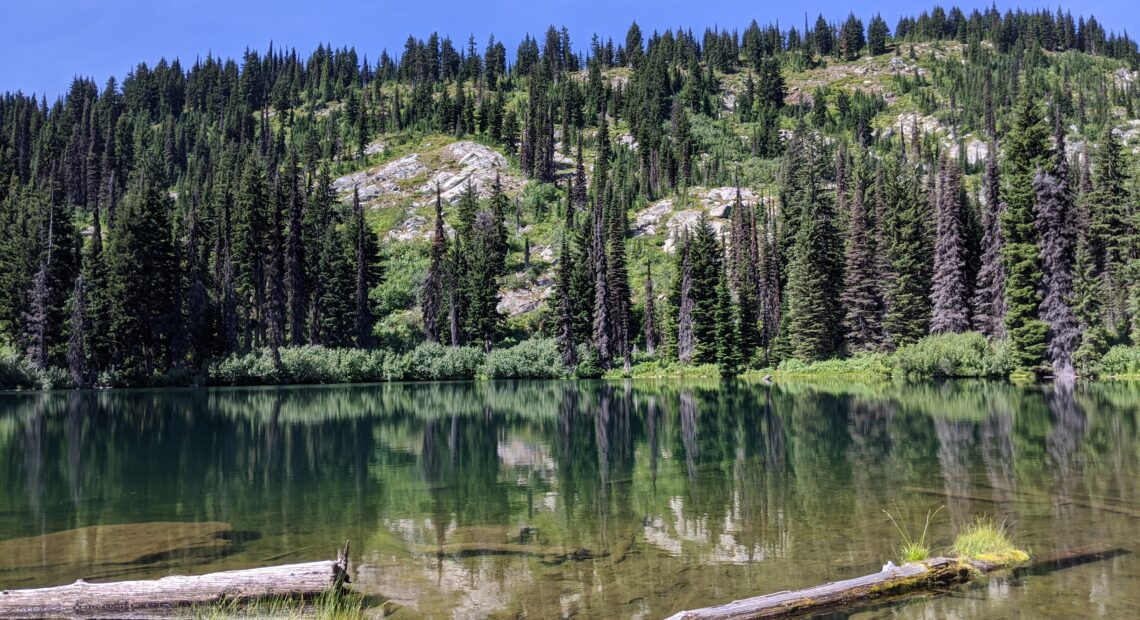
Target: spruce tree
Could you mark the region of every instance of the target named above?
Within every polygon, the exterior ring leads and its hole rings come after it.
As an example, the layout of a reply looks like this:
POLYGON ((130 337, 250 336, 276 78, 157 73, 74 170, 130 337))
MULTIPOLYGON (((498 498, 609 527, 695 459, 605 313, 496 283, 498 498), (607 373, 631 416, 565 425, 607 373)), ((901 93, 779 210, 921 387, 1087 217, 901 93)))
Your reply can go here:
POLYGON ((658 340, 658 330, 656 316, 656 302, 654 292, 653 279, 651 269, 651 264, 647 259, 646 264, 646 278, 645 299, 644 322, 644 334, 646 351, 650 356, 654 356, 656 352, 658 340))
POLYGON ((353 255, 355 271, 354 304, 354 322, 355 342, 358 347, 369 347, 372 342, 372 327, 374 318, 369 301, 369 293, 379 282, 381 274, 377 239, 365 220, 363 207, 360 202, 358 190, 354 187, 352 207, 352 219, 349 229, 350 236, 353 244, 353 255))
POLYGON ((852 200, 846 252, 842 305, 845 310, 844 326, 846 349, 852 353, 876 350, 882 345, 882 330, 881 321, 883 313, 882 302, 879 292, 879 281, 875 273, 875 262, 874 245, 868 234, 868 217, 861 186, 857 183, 852 200))
POLYGON ((424 285, 421 303, 425 337, 428 342, 440 342, 441 312, 443 305, 443 287, 448 251, 448 243, 444 225, 440 189, 437 183, 436 189, 435 212, 435 222, 430 255, 430 266, 424 285))
POLYGON ((1047 325, 1038 319, 1039 294, 1038 289, 1042 276, 1039 255, 1039 238, 1036 228, 1034 177, 1038 170, 1048 164, 1047 129, 1042 122, 1039 110, 1031 95, 1025 92, 1019 102, 1012 129, 1006 137, 1002 195, 1007 206, 1002 214, 1003 260, 1006 270, 1005 290, 1006 310, 1005 322, 1012 344, 1014 357, 1019 368, 1034 369, 1040 364, 1045 351, 1047 325))
POLYGON ((286 312, 285 255, 284 222, 282 207, 285 199, 279 185, 274 188, 270 209, 268 261, 266 268, 267 292, 265 315, 266 319, 267 343, 270 349, 272 362, 275 368, 280 368, 280 355, 279 348, 285 344, 286 312))
POLYGON ((574 258, 571 250, 570 237, 574 227, 574 211, 573 204, 568 204, 566 211, 566 215, 561 237, 556 283, 557 341, 563 367, 571 368, 577 365, 577 355, 574 328, 574 311, 572 295, 573 262, 574 258))
POLYGON ((307 316, 309 298, 307 265, 308 255, 305 243, 306 237, 304 229, 304 197, 298 176, 296 152, 292 152, 285 173, 285 179, 288 202, 288 228, 285 246, 285 271, 287 318, 290 341, 294 346, 303 344, 305 339, 305 320, 307 316))
POLYGON ((716 317, 716 361, 721 377, 728 378, 734 377, 739 374, 743 363, 740 345, 740 333, 735 305, 732 301, 726 270, 722 268, 716 291, 717 304, 716 317))
POLYGON ((963 234, 963 215, 962 192, 960 174, 956 164, 951 164, 942 156, 939 163, 939 179, 937 195, 936 230, 932 295, 932 313, 930 329, 932 333, 960 333, 969 329, 969 318, 967 306, 966 257, 963 234))
POLYGON ((789 269, 787 289, 789 324, 789 337, 796 356, 806 360, 822 360, 833 356, 841 351, 843 310, 840 302, 843 278, 840 250, 842 245, 836 229, 832 202, 822 191, 823 161, 822 146, 813 140, 807 143, 808 164, 802 167, 795 183, 802 188, 798 209, 803 215, 789 269))
POLYGON ((1073 356, 1080 343, 1080 327, 1070 304, 1074 294, 1073 274, 1076 246, 1076 224, 1077 216, 1068 184, 1068 165, 1066 160, 1064 134, 1058 109, 1055 126, 1056 166, 1049 172, 1038 171, 1034 178, 1034 189, 1036 193, 1036 228, 1041 240, 1040 255, 1042 271, 1040 317, 1048 325, 1046 355, 1056 378, 1072 378, 1074 374, 1073 356))
POLYGON ((686 235, 680 252, 681 256, 680 277, 678 309, 679 313, 677 322, 678 328, 677 342, 678 352, 678 359, 683 363, 691 363, 694 359, 696 347, 693 320, 695 305, 693 298, 693 282, 691 248, 691 243, 686 235))
POLYGON ((76 279, 71 298, 70 333, 67 352, 67 360, 69 376, 73 385, 78 388, 86 387, 90 384, 91 374, 88 341, 87 293, 82 272, 76 279))
POLYGON ((1001 225, 1001 214, 1003 210, 1000 193, 1000 179, 997 165, 996 144, 991 141, 985 164, 982 185, 983 208, 982 217, 983 231, 981 265, 978 273, 973 302, 973 319, 975 329, 992 339, 1004 339, 1007 334, 1004 321, 1005 309, 1005 266, 1002 260, 1003 239, 1001 225))

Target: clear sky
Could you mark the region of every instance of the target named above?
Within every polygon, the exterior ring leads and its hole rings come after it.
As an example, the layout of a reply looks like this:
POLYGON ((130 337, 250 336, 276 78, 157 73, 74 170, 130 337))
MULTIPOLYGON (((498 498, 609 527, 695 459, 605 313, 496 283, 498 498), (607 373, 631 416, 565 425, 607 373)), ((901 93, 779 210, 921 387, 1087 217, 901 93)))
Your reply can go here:
MULTIPOLYGON (((813 22, 818 13, 835 22, 852 10, 866 22, 875 12, 881 13, 893 29, 899 14, 915 14, 934 5, 935 0, 912 2, 893 0, 750 2, 739 0, 666 0, 648 3, 625 0, 477 0, 463 1, 417 0, 148 0, 0 0, 0 90, 47 94, 50 100, 63 92, 75 75, 94 77, 100 87, 111 74, 120 78, 141 60, 153 65, 160 57, 180 58, 185 66, 206 53, 237 58, 246 47, 264 50, 270 41, 306 54, 322 42, 353 47, 372 60, 386 47, 392 55, 399 54, 409 33, 424 38, 433 31, 448 35, 461 50, 470 34, 475 34, 481 52, 491 32, 512 51, 525 32, 542 35, 548 25, 568 26, 575 49, 583 49, 593 34, 620 39, 635 18, 645 34, 680 25, 700 33, 706 25, 742 29, 754 18, 760 23, 802 24, 806 11, 813 22)), ((1108 31, 1140 31, 1140 12, 1133 0, 1086 0, 1065 5, 1074 15, 1094 13, 1108 31)), ((1024 8, 1057 7, 1056 2, 1020 2, 1024 8)), ((966 10, 991 4, 966 0, 956 4, 966 10)), ((1020 4, 998 2, 1001 11, 1020 4)))

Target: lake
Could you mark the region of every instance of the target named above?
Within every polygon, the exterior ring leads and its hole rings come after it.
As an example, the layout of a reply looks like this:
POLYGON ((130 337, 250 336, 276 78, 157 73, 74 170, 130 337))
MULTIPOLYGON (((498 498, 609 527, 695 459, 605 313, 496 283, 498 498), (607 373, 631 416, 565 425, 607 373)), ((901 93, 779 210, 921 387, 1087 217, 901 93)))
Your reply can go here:
MULTIPOLYGON (((980 513, 1004 520, 1017 543, 1034 553, 1104 542, 1140 551, 1140 384, 1080 383, 1071 388, 968 382, 910 384, 821 382, 775 384, 635 380, 626 382, 497 382, 270 388, 0 394, 0 542, 0 573, 0 588, 36 587, 89 579, 143 578, 331 558, 351 538, 354 582, 367 593, 392 599, 403 617, 661 618, 676 611, 873 572, 896 556, 900 538, 884 509, 917 535, 928 512, 939 507, 928 536, 936 551, 946 550, 958 529, 980 513), (178 522, 224 530, 221 538, 185 543, 178 522), (134 524, 117 537, 94 525, 134 524)), ((1046 574, 988 579, 976 587, 857 614, 860 618, 1137 617, 1140 613, 1140 555, 1134 553, 1046 574)))

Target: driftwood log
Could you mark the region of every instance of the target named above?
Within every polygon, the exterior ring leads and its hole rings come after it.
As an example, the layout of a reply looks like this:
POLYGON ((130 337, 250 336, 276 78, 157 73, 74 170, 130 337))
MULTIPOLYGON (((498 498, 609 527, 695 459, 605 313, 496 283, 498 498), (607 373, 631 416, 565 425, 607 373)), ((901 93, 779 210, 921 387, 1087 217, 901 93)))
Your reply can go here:
POLYGON ((348 542, 343 549, 338 551, 336 560, 220 572, 196 576, 170 576, 155 580, 126 581, 106 583, 91 583, 81 580, 69 585, 47 588, 0 591, 0 618, 29 618, 52 617, 75 618, 118 616, 135 616, 144 613, 150 614, 183 607, 233 601, 243 602, 272 597, 310 598, 329 591, 341 589, 348 581, 348 542))
MULTIPOLYGON (((718 606, 679 612, 666 620, 738 620, 768 618, 785 618, 863 606, 915 595, 937 593, 952 585, 966 583, 977 575, 1011 567, 942 557, 923 562, 887 567, 881 572, 795 591, 785 591, 736 601, 718 606)), ((1099 546, 1092 546, 1057 552, 1031 558, 1029 562, 1013 568, 1017 573, 1047 571, 1104 559, 1127 553, 1125 549, 1099 546)))

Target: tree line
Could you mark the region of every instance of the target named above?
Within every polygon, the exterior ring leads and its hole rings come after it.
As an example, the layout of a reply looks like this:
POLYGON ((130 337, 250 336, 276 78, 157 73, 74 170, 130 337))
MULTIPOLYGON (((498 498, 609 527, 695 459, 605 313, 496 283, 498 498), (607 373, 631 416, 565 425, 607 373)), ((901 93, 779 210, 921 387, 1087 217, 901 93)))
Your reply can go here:
MULTIPOLYGON (((1010 340, 1025 368, 1047 360, 1061 372, 1115 344, 1137 341, 1137 221, 1125 154, 1112 130, 1114 107, 1135 111, 1139 90, 1088 69, 1094 55, 1137 67, 1137 47, 1127 36, 1109 33, 1094 19, 1049 12, 935 10, 889 28, 879 17, 787 28, 751 24, 742 32, 713 29, 643 34, 635 22, 620 43, 594 37, 584 53, 574 51, 567 29, 548 28, 542 42, 527 35, 509 63, 505 46, 492 37, 481 52, 473 38, 460 50, 447 37, 409 38, 400 57, 360 58, 354 49, 321 46, 305 59, 292 50, 247 51, 240 62, 208 57, 185 70, 178 61, 141 64, 121 82, 78 79, 54 104, 16 92, 0 101, 0 307, 2 338, 37 368, 68 366, 74 384, 91 385, 107 370, 138 380, 240 351, 298 345, 375 347, 379 307, 372 294, 384 277, 380 244, 358 197, 338 198, 331 177, 369 162, 365 149, 377 135, 439 132, 498 145, 537 183, 555 183, 558 200, 535 217, 560 216, 559 260, 545 333, 556 336, 567 367, 589 358, 604 367, 628 366, 640 351, 692 363, 717 362, 725 373, 794 357, 812 359, 894 348, 933 333, 973 330, 1010 340), (889 107, 882 94, 825 87, 797 100, 787 99, 786 72, 887 52, 916 58, 915 43, 960 42, 971 63, 932 58, 933 72, 895 70, 889 83, 960 134, 972 130, 990 143, 983 169, 967 161, 961 143, 954 158, 936 134, 913 127, 874 128, 874 118, 889 107), (697 185, 773 185, 777 195, 733 205, 728 233, 720 237, 705 220, 683 234, 674 260, 657 273, 630 259, 629 214, 639 206, 697 185), (1071 125, 1099 140, 1070 155, 1064 146, 1071 125), (725 111, 726 77, 741 74, 730 110, 725 111), (567 178, 558 173, 558 153, 576 162, 567 178), (610 130, 620 124, 630 140, 614 141, 610 130), (645 284, 635 296, 632 273, 645 284)), ((485 200, 469 187, 448 217, 438 199, 423 289, 415 297, 426 341, 492 347, 510 331, 497 309, 495 281, 508 271, 508 198, 498 182, 485 200)))

